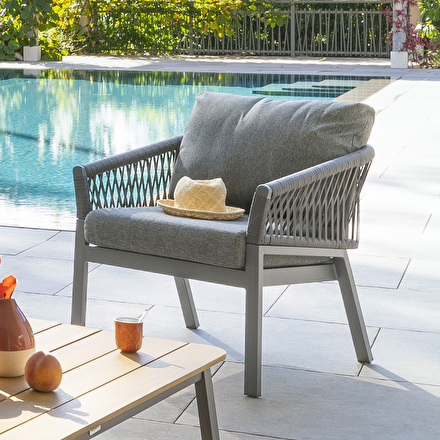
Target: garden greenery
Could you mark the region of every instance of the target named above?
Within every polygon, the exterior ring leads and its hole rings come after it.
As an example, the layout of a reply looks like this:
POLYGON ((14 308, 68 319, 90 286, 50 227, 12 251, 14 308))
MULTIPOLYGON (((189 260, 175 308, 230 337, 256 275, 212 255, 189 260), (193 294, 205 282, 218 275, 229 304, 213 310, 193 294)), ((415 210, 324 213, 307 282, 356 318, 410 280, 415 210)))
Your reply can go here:
MULTIPOLYGON (((260 0, 51 0, 0 0, 0 60, 13 60, 21 57, 24 46, 38 44, 42 47, 43 59, 59 60, 64 55, 80 52, 87 53, 134 53, 165 54, 180 53, 182 49, 182 41, 186 38, 191 38, 191 29, 196 30, 198 34, 214 34, 221 38, 225 36, 231 36, 241 24, 236 18, 237 11, 265 10, 264 23, 269 28, 284 25, 287 16, 282 12, 287 8, 283 3, 260 0)), ((412 30, 427 43, 436 42, 440 33, 440 0, 421 0, 420 5, 422 9, 422 23, 412 30)), ((305 3, 300 5, 304 9, 322 9, 322 3, 305 3)), ((344 8, 353 8, 353 5, 332 4, 328 2, 325 9, 344 8)), ((365 8, 378 6, 370 6, 362 4, 365 8)))
POLYGON ((84 34, 79 26, 79 20, 83 11, 81 1, 71 0, 0 0, 0 60, 13 60, 21 57, 23 46, 33 46, 39 44, 42 48, 45 59, 60 59, 62 55, 66 55, 74 51, 84 34))
MULTIPOLYGON (((421 10, 422 22, 418 25, 417 30, 421 35, 422 37, 428 40, 438 48, 440 45, 440 0, 423 0, 420 2, 421 10)), ((432 50, 431 56, 435 65, 440 65, 440 50, 432 50)))
POLYGON ((421 67, 431 67, 438 66, 440 46, 439 34, 440 2, 437 0, 434 5, 433 1, 419 2, 416 0, 394 0, 395 3, 401 3, 405 2, 411 7, 415 7, 420 6, 422 21, 417 25, 411 23, 409 11, 399 10, 396 16, 393 18, 393 10, 389 7, 382 8, 382 11, 386 16, 389 23, 394 25, 393 30, 388 36, 390 45, 392 48, 393 35, 393 31, 401 31, 406 32, 406 39, 401 49, 408 52, 410 62, 421 67), (436 24, 431 19, 433 17, 436 24))

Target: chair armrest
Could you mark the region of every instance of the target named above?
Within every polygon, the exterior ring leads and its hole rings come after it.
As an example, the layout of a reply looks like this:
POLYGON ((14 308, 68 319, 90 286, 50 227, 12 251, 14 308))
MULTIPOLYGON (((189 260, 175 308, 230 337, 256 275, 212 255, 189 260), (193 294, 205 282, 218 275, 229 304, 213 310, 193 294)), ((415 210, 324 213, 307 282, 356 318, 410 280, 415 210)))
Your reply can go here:
POLYGON ((178 136, 167 140, 83 165, 75 166, 73 170, 77 209, 77 218, 84 219, 91 210, 108 207, 129 207, 154 205, 158 197, 167 197, 173 167, 180 148, 182 136, 178 136))
POLYGON ((359 205, 360 193, 374 155, 374 149, 368 145, 360 150, 265 184, 259 185, 256 190, 251 207, 247 232, 247 243, 258 244, 336 248, 357 248, 359 240, 359 205))

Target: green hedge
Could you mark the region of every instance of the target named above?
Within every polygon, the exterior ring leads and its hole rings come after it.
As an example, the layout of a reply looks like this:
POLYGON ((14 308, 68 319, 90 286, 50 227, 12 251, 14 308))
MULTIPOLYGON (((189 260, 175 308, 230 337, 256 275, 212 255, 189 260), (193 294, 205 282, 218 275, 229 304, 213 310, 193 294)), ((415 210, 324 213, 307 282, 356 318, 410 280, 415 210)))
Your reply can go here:
MULTIPOLYGON (((233 34, 240 25, 234 18, 236 10, 264 10, 264 24, 269 27, 282 27, 287 15, 281 11, 288 11, 291 2, 251 0, 246 1, 236 0, 227 1, 201 0, 30 0, 24 2, 17 0, 0 0, 0 59, 12 60, 21 54, 23 46, 35 44, 38 39, 45 60, 55 60, 72 53, 149 53, 164 54, 181 53, 185 51, 185 43, 193 33, 220 37, 233 34)), ((298 9, 321 9, 325 3, 325 9, 377 9, 381 3, 340 3, 327 1, 322 3, 304 3, 296 5, 298 9)), ((440 10, 438 1, 422 1, 429 10, 429 18, 434 25, 438 25, 440 10)))

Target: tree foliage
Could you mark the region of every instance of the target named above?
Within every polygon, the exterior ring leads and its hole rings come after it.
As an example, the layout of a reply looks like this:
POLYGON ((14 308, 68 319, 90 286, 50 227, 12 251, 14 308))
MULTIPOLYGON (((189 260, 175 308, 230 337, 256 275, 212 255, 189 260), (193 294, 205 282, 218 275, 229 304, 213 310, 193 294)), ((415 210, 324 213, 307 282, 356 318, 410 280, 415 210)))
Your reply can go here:
POLYGON ((32 46, 38 44, 40 32, 42 36, 46 31, 55 26, 60 17, 56 13, 52 0, 28 0, 26 3, 18 0, 5 0, 0 11, 0 59, 15 59, 15 52, 20 51, 23 46, 28 45, 32 46))
POLYGON ((78 49, 86 34, 80 27, 80 20, 83 13, 89 13, 84 10, 84 6, 80 0, 29 0, 25 1, 15 0, 0 0, 0 59, 13 60, 17 58, 17 54, 21 54, 24 46, 33 46, 38 44, 42 47, 43 59, 58 59, 67 54, 78 49))
MULTIPOLYGON (((126 53, 175 53, 181 50, 183 40, 191 38, 191 32, 200 35, 214 35, 220 38, 233 36, 243 24, 237 17, 240 11, 264 11, 259 16, 259 20, 268 28, 283 27, 287 20, 290 3, 275 2, 262 0, 24 0, 0 0, 0 59, 13 60, 22 53, 23 46, 38 44, 42 47, 43 59, 59 59, 64 55, 82 51, 89 52, 112 53, 117 50, 126 53)), ((421 0, 423 21, 422 32, 427 39, 436 37, 440 24, 440 5, 438 0, 421 0)), ((297 4, 298 8, 311 10, 323 8, 324 3, 327 10, 357 8, 371 9, 377 8, 377 4, 343 4, 335 2, 311 3, 297 4)))

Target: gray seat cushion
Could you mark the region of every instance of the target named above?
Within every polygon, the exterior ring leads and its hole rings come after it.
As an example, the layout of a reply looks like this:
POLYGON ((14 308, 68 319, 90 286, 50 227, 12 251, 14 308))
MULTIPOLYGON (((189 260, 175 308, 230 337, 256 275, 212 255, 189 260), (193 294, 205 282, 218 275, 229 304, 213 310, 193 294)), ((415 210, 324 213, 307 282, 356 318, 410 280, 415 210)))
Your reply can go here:
MULTIPOLYGON (((245 269, 247 215, 233 221, 214 221, 193 219, 166 214, 161 208, 150 207, 148 208, 112 208, 100 209, 90 212, 85 219, 85 237, 88 243, 107 248, 121 250, 206 264, 237 269, 245 269)), ((312 257, 280 256, 266 256, 265 267, 279 267, 318 264, 329 260, 328 258, 312 257)))
POLYGON ((199 94, 184 133, 180 153, 176 162, 171 183, 171 199, 176 184, 185 174, 193 179, 209 179, 221 177, 227 186, 227 204, 249 210, 255 189, 259 185, 349 153, 362 147, 367 143, 374 120, 375 113, 372 108, 364 104, 333 101, 301 101, 273 100, 262 97, 248 97, 219 93, 204 92, 199 94))

